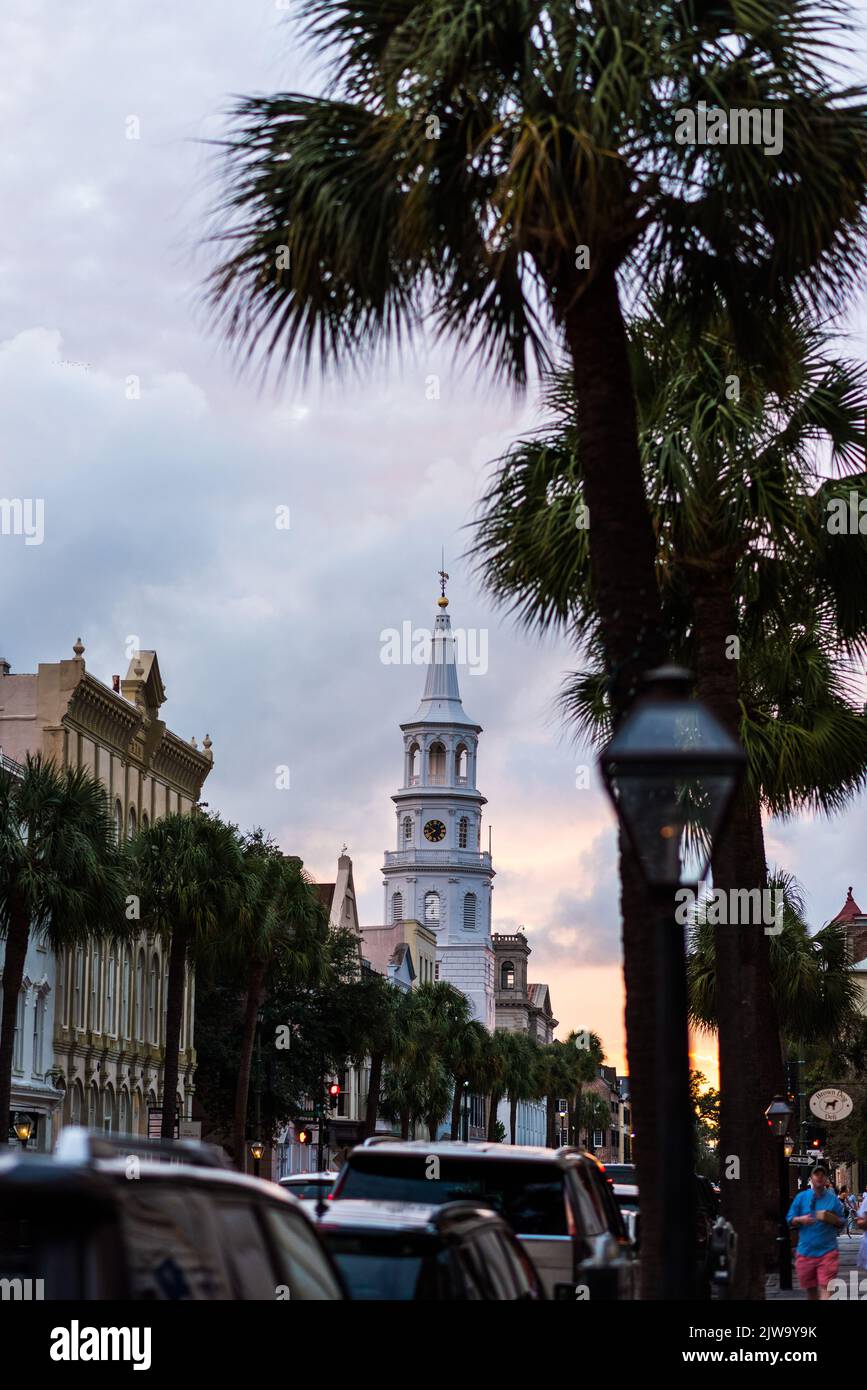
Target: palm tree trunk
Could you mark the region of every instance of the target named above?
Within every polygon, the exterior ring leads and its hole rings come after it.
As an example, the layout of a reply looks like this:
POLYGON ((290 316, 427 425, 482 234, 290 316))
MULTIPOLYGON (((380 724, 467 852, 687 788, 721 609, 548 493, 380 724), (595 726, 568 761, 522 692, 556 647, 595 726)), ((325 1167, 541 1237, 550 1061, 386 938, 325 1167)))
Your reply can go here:
MULTIPOLYGON (((763 1113, 776 1091, 782 1088, 782 1061, 770 973, 769 940, 762 922, 715 927, 716 990, 721 1090, 720 1117, 721 1190, 723 1210, 738 1231, 738 1256, 732 1297, 763 1300, 767 1257, 767 1208, 775 1203, 774 1149, 763 1113)), ((737 663, 726 655, 727 643, 737 631, 733 573, 725 571, 692 579, 697 644, 696 671, 698 694, 735 736, 739 737, 740 711, 737 663)), ((714 889, 724 891, 730 904, 735 890, 764 890, 766 878, 760 807, 752 790, 745 780, 735 800, 727 827, 715 846, 712 860, 714 889)))
MULTIPOLYGON (((577 299, 579 277, 565 257, 549 277, 571 357, 579 414, 591 575, 611 689, 612 716, 615 726, 622 719, 637 691, 640 674, 659 665, 668 658, 655 573, 655 542, 643 481, 625 327, 614 270, 598 263, 594 279, 577 299)), ((620 834, 620 869, 628 1067, 631 1080, 637 1178, 642 1194, 642 1276, 645 1290, 660 1288, 664 1243, 659 1196, 655 1078, 655 954, 647 892, 631 848, 620 834)))
POLYGON ((487 1133, 487 1140, 490 1142, 495 1142, 497 1137, 497 1132, 498 1110, 501 1092, 495 1090, 490 1093, 487 1133))
POLYGON ((452 1104, 450 1137, 452 1141, 456 1140, 460 1137, 461 1111, 463 1096, 463 1085, 465 1078, 457 1075, 454 1079, 455 1086, 452 1104))
POLYGON ((575 1130, 574 1143, 578 1148, 582 1148, 581 1139, 581 1125, 583 1090, 583 1086, 579 1083, 577 1089, 573 1106, 573 1122, 575 1130))
POLYGON ((411 1115, 408 1107, 403 1107, 400 1112, 401 1126, 401 1137, 405 1142, 409 1139, 411 1120, 411 1115))
POLYGON ((373 1135, 376 1130, 384 1055, 381 1051, 371 1053, 369 1084, 366 1107, 364 1132, 366 1137, 373 1135))
POLYGON ((177 1086, 179 1071, 179 1055, 183 1008, 185 969, 187 954, 187 935, 179 927, 172 932, 170 947, 166 1010, 162 1105, 161 1138, 174 1139, 177 1086))
POLYGON ((512 1145, 516 1145, 517 1111, 518 1102, 516 1098, 510 1098, 510 1141, 512 1145))
POLYGON ((439 1121, 437 1120, 432 1121, 428 1120, 428 1127, 429 1139, 431 1143, 436 1142, 436 1132, 439 1121))
POLYGON ((256 960, 251 964, 245 997, 240 1053, 236 1085, 233 1124, 233 1154, 236 1167, 242 1172, 246 1171, 246 1125, 253 1052, 255 1041, 258 1011, 264 997, 264 987, 266 968, 264 961, 256 960))
POLYGON ((2 1020, 0 1024, 0 1123, 3 1127, 0 1136, 5 1143, 11 1107, 11 1090, 14 1040, 18 1003, 23 978, 29 939, 29 919, 26 912, 12 908, 6 940, 2 978, 3 988, 2 1020))

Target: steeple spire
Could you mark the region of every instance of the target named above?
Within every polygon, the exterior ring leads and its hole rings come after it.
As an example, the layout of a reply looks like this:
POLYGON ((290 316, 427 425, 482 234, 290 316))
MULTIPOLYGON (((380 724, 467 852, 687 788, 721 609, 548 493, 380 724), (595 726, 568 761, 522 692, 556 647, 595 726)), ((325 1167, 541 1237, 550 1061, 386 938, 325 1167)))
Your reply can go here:
POLYGON ((436 615, 422 700, 413 721, 473 725, 462 706, 456 666, 455 641, 447 609, 449 602, 445 592, 448 575, 444 568, 444 556, 443 567, 439 572, 441 595, 437 602, 440 611, 436 615))

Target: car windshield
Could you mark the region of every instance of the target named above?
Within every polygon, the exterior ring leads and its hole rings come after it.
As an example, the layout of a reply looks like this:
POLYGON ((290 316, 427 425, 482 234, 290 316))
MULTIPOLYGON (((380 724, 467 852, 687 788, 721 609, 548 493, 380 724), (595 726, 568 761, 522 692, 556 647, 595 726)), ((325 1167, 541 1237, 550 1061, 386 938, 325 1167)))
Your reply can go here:
POLYGON ((449 1276, 446 1252, 438 1249, 434 1241, 410 1236, 321 1230, 322 1235, 342 1275, 351 1299, 400 1301, 442 1299, 450 1297, 449 1276))
POLYGON ((517 1233, 528 1235, 567 1235, 563 1172, 556 1165, 482 1157, 477 1159, 420 1154, 394 1155, 373 1151, 353 1154, 334 1197, 441 1205, 455 1200, 468 1200, 499 1212, 517 1233))

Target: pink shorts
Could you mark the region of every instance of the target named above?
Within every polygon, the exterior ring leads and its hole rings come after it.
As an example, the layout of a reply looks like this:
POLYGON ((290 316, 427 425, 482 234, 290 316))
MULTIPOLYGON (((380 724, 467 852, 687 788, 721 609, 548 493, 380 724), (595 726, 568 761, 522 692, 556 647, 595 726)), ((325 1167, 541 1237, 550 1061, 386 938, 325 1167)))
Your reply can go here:
POLYGON ((799 1285, 803 1289, 814 1288, 818 1286, 827 1286, 831 1279, 837 1276, 839 1265, 839 1254, 837 1249, 833 1249, 820 1256, 810 1257, 796 1255, 796 1271, 799 1285))

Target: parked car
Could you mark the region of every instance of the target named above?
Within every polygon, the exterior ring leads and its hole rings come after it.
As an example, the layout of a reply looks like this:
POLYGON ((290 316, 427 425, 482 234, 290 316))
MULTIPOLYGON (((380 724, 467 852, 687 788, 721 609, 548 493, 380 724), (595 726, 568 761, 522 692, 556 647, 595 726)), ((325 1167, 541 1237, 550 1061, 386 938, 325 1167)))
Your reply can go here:
POLYGON ((574 1149, 551 1149, 480 1142, 379 1142, 352 1149, 332 1194, 330 1207, 348 1199, 443 1205, 457 1200, 492 1209, 507 1221, 530 1256, 549 1297, 575 1299, 578 1286, 585 1285, 590 1299, 632 1298, 634 1281, 634 1254, 620 1214, 597 1160, 574 1149))
POLYGON ((506 1221, 491 1210, 468 1202, 424 1205, 350 1200, 329 1202, 317 1222, 319 1230, 340 1271, 351 1300, 454 1300, 499 1301, 536 1300, 545 1298, 541 1281, 526 1251, 506 1221))
POLYGON ((0 1159, 0 1275, 7 1279, 43 1279, 42 1294, 46 1300, 337 1300, 346 1297, 340 1279, 303 1206, 276 1185, 229 1170, 210 1146, 189 1142, 153 1143, 127 1135, 105 1136, 70 1127, 62 1132, 55 1155, 11 1154, 0 1159))
POLYGON ((302 1173, 285 1176, 277 1181, 279 1186, 301 1201, 317 1204, 328 1197, 332 1191, 338 1176, 338 1170, 302 1173))
MULTIPOLYGON (((737 1245, 733 1227, 722 1215, 719 1189, 709 1178, 695 1174, 696 1231, 696 1272, 700 1297, 712 1297, 730 1279, 731 1263, 737 1245)), ((640 1205, 635 1166, 624 1164, 605 1164, 605 1177, 610 1184, 636 1248, 640 1245, 640 1205)))

